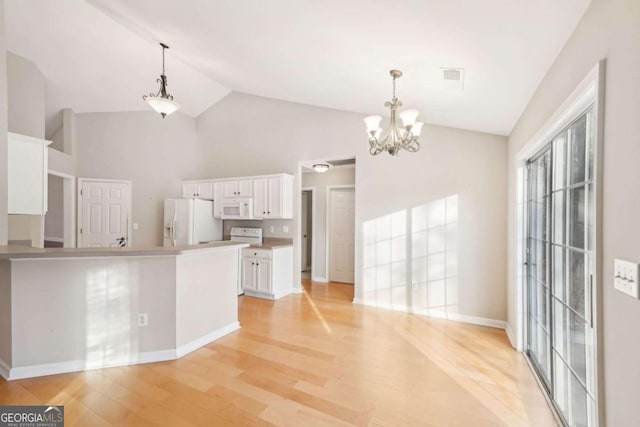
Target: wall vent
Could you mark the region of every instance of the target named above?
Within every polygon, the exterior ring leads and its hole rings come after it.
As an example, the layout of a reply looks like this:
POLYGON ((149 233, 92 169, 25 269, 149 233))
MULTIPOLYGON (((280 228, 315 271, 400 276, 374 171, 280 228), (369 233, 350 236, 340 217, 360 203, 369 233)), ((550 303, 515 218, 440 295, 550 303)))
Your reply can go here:
POLYGON ((442 68, 442 76, 443 88, 450 90, 463 90, 464 86, 464 69, 460 68, 442 68))

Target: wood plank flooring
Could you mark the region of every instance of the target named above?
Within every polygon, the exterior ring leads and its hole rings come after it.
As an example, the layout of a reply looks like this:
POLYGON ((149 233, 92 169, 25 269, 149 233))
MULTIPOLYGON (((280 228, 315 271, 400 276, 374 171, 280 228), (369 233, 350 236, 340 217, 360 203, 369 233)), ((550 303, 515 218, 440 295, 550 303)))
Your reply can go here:
POLYGON ((338 425, 409 426, 554 426, 554 419, 522 355, 511 349, 504 331, 428 318, 351 304, 353 287, 341 284, 312 284, 305 279, 303 294, 290 296, 275 302, 240 296, 240 318, 242 329, 176 361, 107 369, 8 382, 0 379, 0 405, 50 404, 65 405, 66 426, 220 426, 231 425, 334 426, 338 425))

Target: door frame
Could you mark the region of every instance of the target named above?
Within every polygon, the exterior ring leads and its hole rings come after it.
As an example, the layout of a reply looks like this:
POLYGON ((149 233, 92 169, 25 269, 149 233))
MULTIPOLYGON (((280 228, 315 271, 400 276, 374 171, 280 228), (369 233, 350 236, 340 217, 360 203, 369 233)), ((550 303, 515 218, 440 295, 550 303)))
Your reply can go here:
MULTIPOLYGON (((330 283, 330 278, 329 274, 330 270, 330 246, 331 224, 330 218, 331 206, 331 190, 352 189, 354 194, 354 206, 356 203, 356 197, 355 184, 347 184, 345 185, 330 185, 326 187, 326 210, 325 255, 326 260, 325 263, 325 276, 330 283)), ((357 225, 354 229, 354 288, 356 283, 355 276, 356 264, 355 255, 356 247, 355 243, 356 235, 355 237, 357 225)), ((354 208, 354 216, 355 214, 355 206, 354 208)))
MULTIPOLYGON (((606 60, 602 59, 596 64, 568 97, 533 137, 515 155, 516 192, 511 207, 515 213, 515 231, 513 243, 516 251, 510 262, 514 272, 516 317, 515 331, 511 331, 507 324, 507 332, 513 345, 519 353, 524 351, 526 339, 526 313, 527 308, 526 287, 526 249, 528 216, 526 207, 528 196, 527 192, 526 163, 548 144, 552 138, 569 125, 588 109, 593 108, 595 120, 595 133, 593 160, 594 164, 594 243, 593 254, 595 262, 593 277, 595 291, 592 296, 594 308, 594 350, 596 419, 597 425, 604 426, 604 382, 602 304, 603 293, 602 254, 602 202, 604 119, 604 101, 606 60)), ((554 405, 549 402, 556 416, 554 405)), ((543 391, 546 399, 547 394, 543 391)))
MULTIPOLYGON (((316 263, 316 257, 315 242, 314 238, 316 235, 316 200, 315 187, 302 187, 301 192, 309 192, 312 199, 311 208, 311 233, 312 237, 311 252, 311 279, 313 282, 313 277, 315 269, 316 263)), ((302 233, 301 231, 300 236, 302 242, 302 233)), ((302 204, 302 197, 301 199, 300 199, 302 204)))
POLYGON ((83 201, 82 188, 84 183, 88 182, 115 183, 126 184, 129 186, 129 191, 127 217, 127 245, 128 247, 132 246, 133 239, 132 226, 132 180, 126 180, 105 179, 93 178, 78 178, 77 191, 77 225, 76 230, 77 242, 77 246, 81 248, 82 242, 82 235, 80 232, 83 222, 82 201, 83 201))
POLYGON ((63 247, 68 248, 72 248, 76 247, 76 237, 77 233, 76 212, 75 206, 76 200, 76 177, 72 175, 54 170, 49 169, 47 174, 62 178, 63 182, 63 247))

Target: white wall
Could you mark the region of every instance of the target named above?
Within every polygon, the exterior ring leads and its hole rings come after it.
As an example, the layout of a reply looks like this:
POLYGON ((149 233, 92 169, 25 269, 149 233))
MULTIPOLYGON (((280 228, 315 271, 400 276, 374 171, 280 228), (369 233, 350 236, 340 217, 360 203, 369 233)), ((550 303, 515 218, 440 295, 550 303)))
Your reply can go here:
POLYGON ((637 398, 640 388, 640 364, 637 359, 640 352, 640 333, 628 328, 640 324, 640 302, 613 290, 613 262, 616 257, 640 262, 640 238, 638 223, 640 216, 640 169, 638 165, 640 153, 640 4, 637 0, 592 0, 591 5, 532 98, 509 138, 509 322, 514 328, 516 323, 515 288, 515 209, 515 178, 514 159, 517 152, 535 133, 554 112, 600 59, 606 58, 603 187, 603 272, 602 295, 604 356, 605 425, 614 426, 640 425, 640 408, 637 398))
POLYGON ((76 114, 77 156, 77 177, 82 178, 92 178, 132 180, 133 202, 133 222, 139 223, 139 229, 133 231, 133 246, 162 246, 163 203, 165 198, 181 197, 181 180, 192 177, 195 161, 195 120, 181 113, 174 114, 164 119, 154 112, 98 113, 76 114))
MULTIPOLYGON (((297 175, 299 161, 322 158, 347 158, 356 155, 356 297, 363 296, 362 276, 363 224, 396 212, 409 213, 411 209, 454 195, 459 197, 459 223, 458 279, 459 303, 457 309, 461 314, 502 320, 506 319, 506 229, 506 137, 440 127, 429 126, 424 130, 423 147, 419 153, 402 153, 396 158, 383 154, 376 157, 369 156, 362 115, 236 93, 232 93, 197 118, 197 174, 191 178, 213 178, 284 172, 297 175)), ((290 222, 294 232, 294 287, 300 284, 300 251, 298 210, 290 222)), ((298 175, 295 184, 294 206, 299 207, 301 183, 298 175)), ((410 287, 418 277, 409 271, 405 279, 410 287)))
POLYGON ((7 104, 8 93, 7 86, 7 67, 4 31, 4 0, 0 0, 0 245, 7 245, 8 235, 8 215, 7 164, 7 133, 8 129, 7 104))
POLYGON ((328 280, 325 276, 326 270, 326 240, 327 200, 327 186, 342 185, 351 185, 355 184, 355 168, 349 169, 331 169, 324 173, 306 173, 302 175, 302 188, 311 187, 315 188, 313 194, 315 206, 315 222, 312 233, 312 243, 315 253, 315 261, 312 265, 316 268, 312 272, 313 277, 328 280))

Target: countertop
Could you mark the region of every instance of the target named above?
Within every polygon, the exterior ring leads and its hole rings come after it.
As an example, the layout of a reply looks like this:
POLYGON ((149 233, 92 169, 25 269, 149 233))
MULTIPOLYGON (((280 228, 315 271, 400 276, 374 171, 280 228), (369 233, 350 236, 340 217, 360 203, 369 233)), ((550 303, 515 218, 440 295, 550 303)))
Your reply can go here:
POLYGON ((250 245, 242 242, 220 241, 205 244, 168 247, 155 246, 151 247, 98 248, 36 248, 16 245, 0 246, 0 260, 5 259, 36 258, 63 258, 86 257, 133 256, 167 256, 201 252, 209 252, 214 251, 248 247, 250 245))
POLYGON ((293 246, 293 242, 292 239, 280 238, 264 238, 262 243, 258 243, 250 244, 250 248, 273 249, 293 246))

